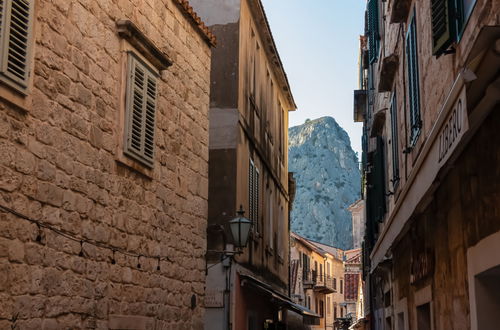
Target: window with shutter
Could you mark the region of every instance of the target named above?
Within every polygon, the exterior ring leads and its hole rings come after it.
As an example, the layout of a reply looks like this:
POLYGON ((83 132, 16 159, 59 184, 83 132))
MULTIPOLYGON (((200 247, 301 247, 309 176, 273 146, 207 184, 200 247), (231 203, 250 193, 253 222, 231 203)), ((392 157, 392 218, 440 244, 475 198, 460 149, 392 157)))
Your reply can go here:
POLYGON ((392 181, 393 187, 397 186, 399 179, 399 151, 398 138, 397 107, 397 96, 396 91, 394 91, 391 100, 390 115, 391 113, 391 133, 392 137, 391 141, 392 147, 392 181))
POLYGON ((253 221, 254 215, 253 217, 254 207, 253 208, 254 203, 254 164, 252 160, 250 160, 249 163, 249 172, 248 174, 249 178, 248 182, 249 196, 249 219, 253 221))
POLYGON ((422 125, 420 113, 420 100, 419 81, 418 58, 417 39, 416 16, 414 13, 410 22, 406 38, 406 51, 407 61, 408 83, 408 87, 410 118, 410 124, 411 128, 410 137, 410 145, 414 146, 419 136, 422 125))
POLYGON ((433 51, 433 55, 439 55, 448 48, 453 41, 454 33, 453 28, 453 24, 451 24, 451 12, 452 8, 450 0, 431 0, 431 15, 432 31, 433 51))
POLYGON ((254 197, 253 214, 254 218, 253 219, 254 225, 258 228, 259 208, 259 189, 260 187, 259 182, 259 178, 260 174, 258 169, 259 168, 255 167, 254 178, 254 197))
POLYGON ((30 73, 30 62, 32 38, 33 12, 34 2, 27 0, 0 0, 0 79, 5 83, 21 92, 25 93, 28 86, 28 81, 30 73))
POLYGON ((259 210, 259 195, 260 187, 259 180, 260 172, 251 159, 249 162, 249 179, 248 183, 249 195, 249 218, 253 223, 254 229, 257 233, 259 230, 258 222, 259 210))
POLYGON ((152 169, 154 162, 154 148, 155 125, 157 92, 157 79, 156 74, 137 58, 133 53, 129 53, 127 84, 126 117, 125 144, 124 153, 152 169))
POLYGON ((269 190, 268 201, 268 247, 271 249, 275 248, 274 247, 274 228, 273 224, 274 220, 274 214, 273 207, 274 205, 273 194, 271 190, 269 190))
POLYGON ((456 41, 458 42, 475 5, 476 0, 431 0, 431 12, 432 34, 433 55, 439 56, 446 52, 452 43, 456 41))
POLYGON ((367 19, 368 27, 367 25, 368 43, 369 60, 371 64, 372 63, 376 62, 378 56, 379 46, 379 19, 378 0, 368 0, 367 9, 367 19))

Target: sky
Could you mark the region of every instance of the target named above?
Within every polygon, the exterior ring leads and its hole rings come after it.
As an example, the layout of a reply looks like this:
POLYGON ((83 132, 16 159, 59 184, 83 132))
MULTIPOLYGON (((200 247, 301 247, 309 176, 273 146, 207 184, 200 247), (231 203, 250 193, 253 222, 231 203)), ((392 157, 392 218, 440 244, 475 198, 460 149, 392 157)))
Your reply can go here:
POLYGON ((290 113, 290 127, 302 124, 307 119, 314 119, 325 116, 334 117, 339 124, 349 134, 354 151, 361 155, 361 137, 362 123, 353 123, 353 90, 358 89, 357 76, 359 37, 364 32, 364 15, 365 1, 361 0, 348 1, 332 0, 262 0, 280 56, 287 74, 298 110, 290 113))

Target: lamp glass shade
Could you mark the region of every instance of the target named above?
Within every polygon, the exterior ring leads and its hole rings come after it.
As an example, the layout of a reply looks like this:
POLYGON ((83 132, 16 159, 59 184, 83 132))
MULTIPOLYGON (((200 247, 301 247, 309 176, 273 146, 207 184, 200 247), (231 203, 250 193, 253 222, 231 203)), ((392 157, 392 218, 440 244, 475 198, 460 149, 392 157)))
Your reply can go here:
POLYGON ((244 217, 239 216, 228 222, 229 223, 234 242, 235 248, 244 248, 247 244, 247 242, 252 222, 244 217))

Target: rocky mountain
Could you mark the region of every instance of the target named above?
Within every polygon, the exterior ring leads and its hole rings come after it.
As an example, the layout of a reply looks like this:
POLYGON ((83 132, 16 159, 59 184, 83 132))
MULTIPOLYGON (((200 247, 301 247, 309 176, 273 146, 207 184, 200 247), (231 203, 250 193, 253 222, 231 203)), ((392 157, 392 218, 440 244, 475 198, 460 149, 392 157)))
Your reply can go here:
POLYGON ((289 129, 289 171, 293 172, 297 183, 297 189, 292 211, 292 231, 309 239, 344 249, 352 249, 352 230, 351 215, 347 207, 360 198, 360 174, 357 156, 351 147, 349 136, 332 117, 323 117, 315 120, 308 120, 302 125, 296 126, 289 129))

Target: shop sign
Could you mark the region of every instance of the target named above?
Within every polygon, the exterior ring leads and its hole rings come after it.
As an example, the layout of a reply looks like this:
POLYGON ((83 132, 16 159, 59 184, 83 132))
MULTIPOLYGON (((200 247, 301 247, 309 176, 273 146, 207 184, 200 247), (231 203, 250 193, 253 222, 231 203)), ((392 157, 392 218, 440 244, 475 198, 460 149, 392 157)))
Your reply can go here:
POLYGON ((224 290, 222 289, 206 289, 205 298, 205 307, 208 308, 220 308, 224 307, 224 290))
POLYGON ((448 114, 438 135, 437 141, 438 145, 438 167, 441 167, 449 158, 461 140, 463 136, 468 129, 469 129, 466 102, 466 91, 464 86, 461 91, 451 110, 448 114))

